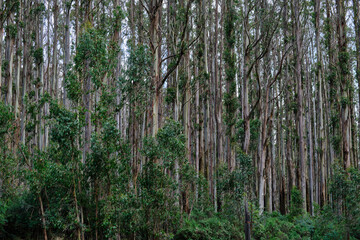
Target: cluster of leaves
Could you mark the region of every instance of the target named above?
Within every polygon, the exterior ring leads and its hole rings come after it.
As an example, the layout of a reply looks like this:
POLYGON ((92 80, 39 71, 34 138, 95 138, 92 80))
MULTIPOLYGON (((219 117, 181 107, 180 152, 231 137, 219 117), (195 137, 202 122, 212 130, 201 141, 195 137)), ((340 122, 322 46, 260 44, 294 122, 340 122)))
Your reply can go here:
POLYGON ((79 36, 79 42, 76 49, 76 55, 74 59, 74 64, 68 66, 68 71, 65 78, 65 84, 69 99, 76 103, 77 103, 81 100, 82 92, 82 85, 90 78, 96 90, 102 89, 108 86, 104 86, 104 79, 109 78, 113 75, 114 68, 116 70, 117 61, 116 57, 119 49, 115 47, 108 48, 109 43, 108 36, 104 30, 101 30, 90 27, 79 36))
POLYGON ((241 228, 235 223, 229 221, 228 219, 224 218, 219 214, 208 214, 201 212, 194 211, 184 222, 182 229, 178 230, 173 239, 176 240, 185 240, 189 239, 198 240, 205 240, 209 239, 220 240, 237 240, 244 239, 244 234, 241 228))
POLYGON ((119 82, 119 86, 121 90, 124 94, 122 100, 123 104, 128 101, 131 105, 135 107, 135 112, 138 119, 145 110, 149 95, 150 83, 150 74, 149 70, 151 65, 150 64, 151 57, 150 59, 149 49, 145 45, 134 46, 132 43, 129 48, 129 57, 127 61, 128 68, 124 72, 124 74, 120 77, 119 82))
POLYGON ((338 225, 342 225, 344 226, 343 230, 347 232, 351 236, 356 238, 360 238, 360 194, 359 196, 360 188, 360 172, 358 169, 352 168, 344 170, 341 164, 335 164, 334 169, 334 175, 332 179, 330 190, 332 194, 334 202, 334 207, 333 212, 336 216, 332 219, 337 219, 338 225))
MULTIPOLYGON (((43 227, 39 199, 43 200, 47 228, 51 237, 73 238, 79 228, 89 238, 93 238, 96 233, 103 238, 113 238, 118 234, 124 239, 169 239, 244 239, 243 227, 244 215, 243 203, 245 195, 249 201, 252 197, 247 195, 250 191, 254 171, 251 158, 241 152, 237 153, 236 169, 230 174, 226 174, 226 166, 220 166, 216 174, 218 202, 222 204, 215 210, 209 198, 207 180, 201 176, 197 178, 194 170, 185 157, 185 139, 180 123, 170 120, 159 131, 156 137, 144 139, 141 151, 144 164, 136 179, 130 167, 131 155, 128 145, 123 141, 112 117, 105 114, 98 114, 102 121, 101 128, 92 135, 91 148, 86 164, 81 163, 80 139, 82 126, 78 113, 66 109, 55 102, 51 102, 48 120, 52 125, 49 149, 42 151, 35 149, 29 150, 24 146, 19 149, 19 156, 6 150, 7 142, 13 131, 14 116, 11 108, 0 103, 0 139, 2 144, 1 157, 1 174, 0 237, 7 239, 18 237, 26 239, 33 239, 41 236, 43 227), (188 194, 191 210, 189 215, 183 209, 182 198, 183 194, 188 194), (16 186, 13 173, 8 169, 18 169, 16 176, 26 187, 16 186), (178 172, 180 177, 180 185, 174 177, 178 172), (83 220, 79 220, 79 209, 82 209, 83 220), (194 196, 195 185, 199 189, 194 196), (19 161, 15 164, 16 156, 19 161)), ((340 239, 347 235, 352 240, 360 237, 360 200, 358 195, 360 183, 360 171, 355 169, 344 170, 340 165, 335 165, 330 191, 333 197, 334 206, 326 206, 316 211, 315 218, 303 213, 301 194, 299 190, 293 188, 290 211, 286 216, 277 213, 258 215, 256 207, 251 204, 252 228, 253 239, 340 239)), ((112 101, 101 100, 99 105, 105 108, 106 103, 113 104, 112 101)))
POLYGON ((179 208, 177 203, 179 196, 176 196, 176 191, 179 187, 172 177, 167 174, 168 171, 181 171, 180 169, 174 169, 176 164, 182 168, 185 152, 185 138, 181 130, 181 125, 177 122, 169 120, 167 124, 160 130, 155 139, 153 138, 148 138, 144 140, 143 155, 147 160, 139 177, 140 199, 140 204, 143 210, 141 213, 143 238, 148 239, 163 237, 169 238, 170 236, 160 231, 159 226, 166 224, 171 229, 176 229, 178 223, 180 219, 179 208))
POLYGON ((293 220, 289 220, 289 217, 281 215, 277 212, 270 214, 266 213, 260 217, 255 217, 253 225, 253 237, 256 239, 299 239, 311 239, 312 234, 313 230, 313 223, 311 219, 306 216, 302 216, 297 218, 293 220))
POLYGON ((359 239, 360 235, 360 203, 359 198, 360 174, 359 170, 353 169, 346 171, 341 167, 335 165, 334 170, 334 176, 331 185, 330 191, 334 199, 334 206, 327 205, 321 209, 316 205, 316 213, 314 217, 309 216, 303 212, 301 194, 298 189, 294 188, 291 195, 291 206, 289 214, 285 215, 281 215, 276 212, 270 214, 266 213, 260 217, 256 214, 253 215, 253 237, 256 239, 313 239, 317 240, 324 239, 332 240, 341 239, 359 239))
MULTIPOLYGON (((261 124, 260 120, 257 118, 255 118, 250 120, 250 149, 255 151, 257 149, 258 145, 258 140, 260 132, 261 127, 260 129, 261 124)), ((243 142, 245 137, 244 122, 244 120, 243 119, 239 119, 236 124, 236 136, 235 136, 238 142, 243 142)))
POLYGON ((254 171, 251 158, 247 155, 240 151, 236 155, 236 163, 237 167, 229 175, 227 170, 227 166, 221 166, 217 173, 217 191, 219 195, 224 197, 224 200, 222 208, 223 214, 227 216, 234 221, 238 220, 243 216, 244 210, 243 200, 246 195, 250 192, 249 188, 252 184, 252 180, 251 176, 253 175, 254 171))
POLYGON ((11 170, 15 169, 16 165, 13 154, 6 150, 11 142, 11 138, 14 132, 14 116, 12 113, 11 108, 7 106, 2 102, 0 102, 0 230, 2 230, 2 226, 7 222, 6 216, 6 212, 9 205, 11 205, 11 201, 14 194, 14 175, 15 173, 11 170))

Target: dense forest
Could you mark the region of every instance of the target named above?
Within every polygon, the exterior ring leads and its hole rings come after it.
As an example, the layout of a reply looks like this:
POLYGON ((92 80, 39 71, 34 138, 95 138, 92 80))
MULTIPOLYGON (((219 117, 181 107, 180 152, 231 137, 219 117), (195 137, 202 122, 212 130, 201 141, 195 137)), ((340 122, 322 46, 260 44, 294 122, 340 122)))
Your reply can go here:
POLYGON ((230 239, 360 239, 360 0, 0 0, 0 239, 91 239, 128 240, 165 239, 183 240, 230 239))

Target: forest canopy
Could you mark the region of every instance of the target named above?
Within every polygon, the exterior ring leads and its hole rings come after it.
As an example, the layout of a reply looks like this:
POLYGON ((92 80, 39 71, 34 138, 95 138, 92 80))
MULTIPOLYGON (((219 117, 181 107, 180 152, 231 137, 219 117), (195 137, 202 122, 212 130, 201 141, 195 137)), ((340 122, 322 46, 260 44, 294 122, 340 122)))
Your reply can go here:
POLYGON ((0 0, 0 239, 77 239, 188 240, 253 239, 360 239, 360 0, 0 0))

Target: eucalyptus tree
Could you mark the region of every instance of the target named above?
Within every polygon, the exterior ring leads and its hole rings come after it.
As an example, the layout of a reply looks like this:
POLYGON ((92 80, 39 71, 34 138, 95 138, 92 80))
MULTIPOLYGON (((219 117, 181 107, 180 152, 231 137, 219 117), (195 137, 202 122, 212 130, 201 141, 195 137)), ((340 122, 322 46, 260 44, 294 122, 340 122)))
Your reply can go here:
MULTIPOLYGON (((355 40, 356 50, 356 77, 358 86, 360 86, 360 5, 358 1, 353 1, 354 22, 355 30, 355 36, 356 42, 355 40)), ((360 87, 358 90, 358 101, 360 105, 360 87)), ((360 151, 360 145, 358 145, 358 151, 360 151)), ((359 136, 360 132, 358 129, 358 138, 359 136)), ((360 140, 358 139, 358 144, 360 144, 360 140)), ((358 127, 360 127, 360 125, 358 122, 358 127)), ((358 155, 358 160, 360 159, 358 155)))
POLYGON ((350 72, 349 67, 349 54, 347 48, 346 23, 345 18, 346 14, 345 1, 341 0, 336 0, 337 16, 337 31, 338 37, 337 41, 338 51, 338 74, 339 78, 341 99, 340 98, 341 119, 342 153, 341 155, 343 160, 344 168, 349 168, 351 165, 350 154, 350 143, 351 139, 350 132, 350 101, 350 93, 351 83, 349 77, 350 72))
MULTIPOLYGON (((307 160, 305 152, 305 144, 304 140, 305 138, 304 105, 303 94, 302 71, 302 65, 301 67, 302 59, 303 44, 301 22, 299 1, 295 1, 293 5, 293 16, 294 28, 295 44, 294 42, 295 68, 294 73, 296 77, 296 82, 297 104, 297 125, 299 141, 299 157, 300 179, 299 184, 302 194, 302 198, 306 199, 306 170, 305 165, 307 160)), ((302 205, 306 211, 306 201, 304 200, 302 205)))
POLYGON ((178 0, 94 0, 90 1, 72 0, 0 0, 0 96, 0 238, 45 239, 59 238, 74 239, 244 239, 287 238, 359 237, 358 211, 358 146, 356 92, 359 86, 359 1, 335 0, 294 1, 278 0, 178 0))
POLYGON ((236 60, 236 57, 234 53, 235 49, 235 35, 234 37, 235 29, 235 13, 234 4, 232 0, 226 1, 226 12, 224 29, 225 33, 225 44, 224 53, 226 80, 226 94, 224 94, 224 104, 226 112, 224 121, 227 125, 227 133, 228 159, 227 157, 228 166, 230 173, 235 167, 235 143, 234 139, 235 127, 237 105, 237 98, 235 97, 236 91, 236 84, 235 80, 236 72, 235 64, 236 60))

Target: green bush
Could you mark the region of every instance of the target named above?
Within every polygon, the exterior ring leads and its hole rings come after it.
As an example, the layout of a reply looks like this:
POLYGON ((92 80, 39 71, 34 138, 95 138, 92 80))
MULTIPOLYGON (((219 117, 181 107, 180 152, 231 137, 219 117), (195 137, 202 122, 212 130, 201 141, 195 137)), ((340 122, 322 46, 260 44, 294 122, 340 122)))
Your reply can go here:
POLYGON ((243 227, 240 227, 232 223, 225 219, 220 218, 219 216, 214 215, 207 218, 196 219, 196 217, 192 216, 188 219, 186 219, 184 223, 182 229, 178 230, 173 239, 176 240, 206 240, 210 239, 215 240, 237 240, 244 239, 243 227))
POLYGON ((253 227, 253 237, 256 239, 274 239, 293 240, 310 239, 312 230, 312 220, 304 216, 294 221, 290 221, 288 216, 281 215, 277 212, 270 214, 265 214, 260 217, 255 217, 253 227))

